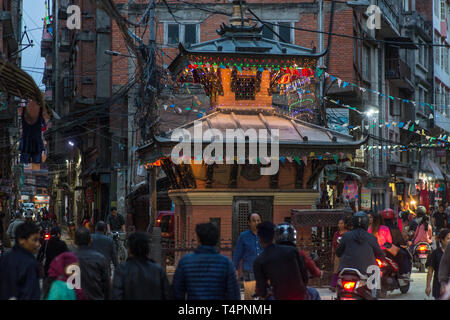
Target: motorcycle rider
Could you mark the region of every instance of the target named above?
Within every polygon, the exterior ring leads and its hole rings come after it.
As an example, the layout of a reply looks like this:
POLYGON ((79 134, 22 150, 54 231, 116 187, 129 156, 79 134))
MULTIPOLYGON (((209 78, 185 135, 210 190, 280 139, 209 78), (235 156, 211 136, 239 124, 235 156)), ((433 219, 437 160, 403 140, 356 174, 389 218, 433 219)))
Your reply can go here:
MULTIPOLYGON (((297 239, 297 232, 294 226, 286 222, 278 224, 275 229, 275 240, 276 244, 282 245, 286 245, 296 247, 297 239)), ((320 278, 323 273, 316 265, 314 261, 303 251, 299 249, 298 251, 300 255, 304 258, 305 262, 305 266, 310 276, 320 278)), ((309 300, 320 300, 320 296, 317 290, 311 287, 307 287, 307 293, 309 300)), ((307 285, 307 283, 304 284, 307 285)))
POLYGON ((359 211, 352 216, 352 224, 353 230, 347 232, 343 235, 337 248, 336 249, 336 256, 340 257, 339 273, 345 268, 350 268, 357 269, 361 274, 368 275, 368 270, 369 266, 377 266, 376 258, 381 259, 385 259, 385 254, 379 245, 376 237, 368 232, 369 218, 365 212, 359 211))
POLYGON ((402 235, 401 231, 400 231, 395 222, 395 217, 393 209, 387 209, 382 211, 382 216, 385 226, 389 228, 392 238, 392 244, 400 249, 396 255, 389 253, 389 257, 395 261, 399 266, 399 270, 400 276, 404 278, 409 279, 410 274, 412 266, 412 258, 407 249, 408 244, 402 235))

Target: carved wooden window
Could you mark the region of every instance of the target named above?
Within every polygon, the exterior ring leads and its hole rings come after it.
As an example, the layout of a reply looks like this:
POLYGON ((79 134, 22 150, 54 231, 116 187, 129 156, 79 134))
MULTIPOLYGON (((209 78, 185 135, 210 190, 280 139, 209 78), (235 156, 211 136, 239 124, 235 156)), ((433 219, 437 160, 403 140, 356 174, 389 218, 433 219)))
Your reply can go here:
POLYGON ((235 94, 235 99, 238 100, 255 100, 256 86, 256 78, 253 76, 237 76, 235 80, 233 85, 235 94))

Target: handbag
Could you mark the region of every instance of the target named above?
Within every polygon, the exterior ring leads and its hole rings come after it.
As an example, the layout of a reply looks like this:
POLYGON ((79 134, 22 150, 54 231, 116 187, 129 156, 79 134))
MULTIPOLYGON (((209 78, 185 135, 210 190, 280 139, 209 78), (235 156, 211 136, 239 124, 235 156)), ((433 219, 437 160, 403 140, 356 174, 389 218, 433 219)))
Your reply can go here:
POLYGON ((390 253, 391 255, 396 256, 400 250, 400 247, 395 246, 397 245, 391 244, 391 247, 390 248, 386 248, 386 251, 390 253))

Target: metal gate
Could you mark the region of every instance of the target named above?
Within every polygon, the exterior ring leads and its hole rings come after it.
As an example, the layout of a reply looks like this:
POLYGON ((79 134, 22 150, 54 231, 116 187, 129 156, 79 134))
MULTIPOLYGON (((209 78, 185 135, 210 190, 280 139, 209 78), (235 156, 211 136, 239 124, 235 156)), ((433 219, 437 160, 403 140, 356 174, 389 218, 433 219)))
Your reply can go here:
POLYGON ((316 253, 319 257, 316 263, 319 268, 324 271, 321 279, 312 279, 309 281, 309 285, 314 286, 329 286, 331 282, 333 274, 332 241, 334 234, 338 229, 338 222, 344 215, 344 211, 340 210, 292 210, 291 224, 295 226, 298 230, 302 228, 311 228, 311 237, 299 237, 297 246, 308 254, 312 253, 316 253))
POLYGON ((262 222, 265 221, 273 222, 273 197, 254 197, 236 196, 233 200, 232 225, 232 242, 234 247, 240 234, 248 229, 248 214, 254 212, 260 214, 262 222))

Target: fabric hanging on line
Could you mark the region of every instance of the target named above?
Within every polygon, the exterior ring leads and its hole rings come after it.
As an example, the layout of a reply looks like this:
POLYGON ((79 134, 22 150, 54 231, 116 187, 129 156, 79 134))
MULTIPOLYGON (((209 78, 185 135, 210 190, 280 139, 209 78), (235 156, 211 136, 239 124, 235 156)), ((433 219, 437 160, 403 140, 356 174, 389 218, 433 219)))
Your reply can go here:
POLYGON ((22 112, 22 135, 19 146, 20 156, 20 163, 24 164, 35 163, 42 163, 42 151, 45 150, 42 137, 42 129, 46 126, 45 121, 42 115, 42 108, 40 108, 39 113, 38 119, 32 124, 27 123, 25 119, 25 107, 22 112))

